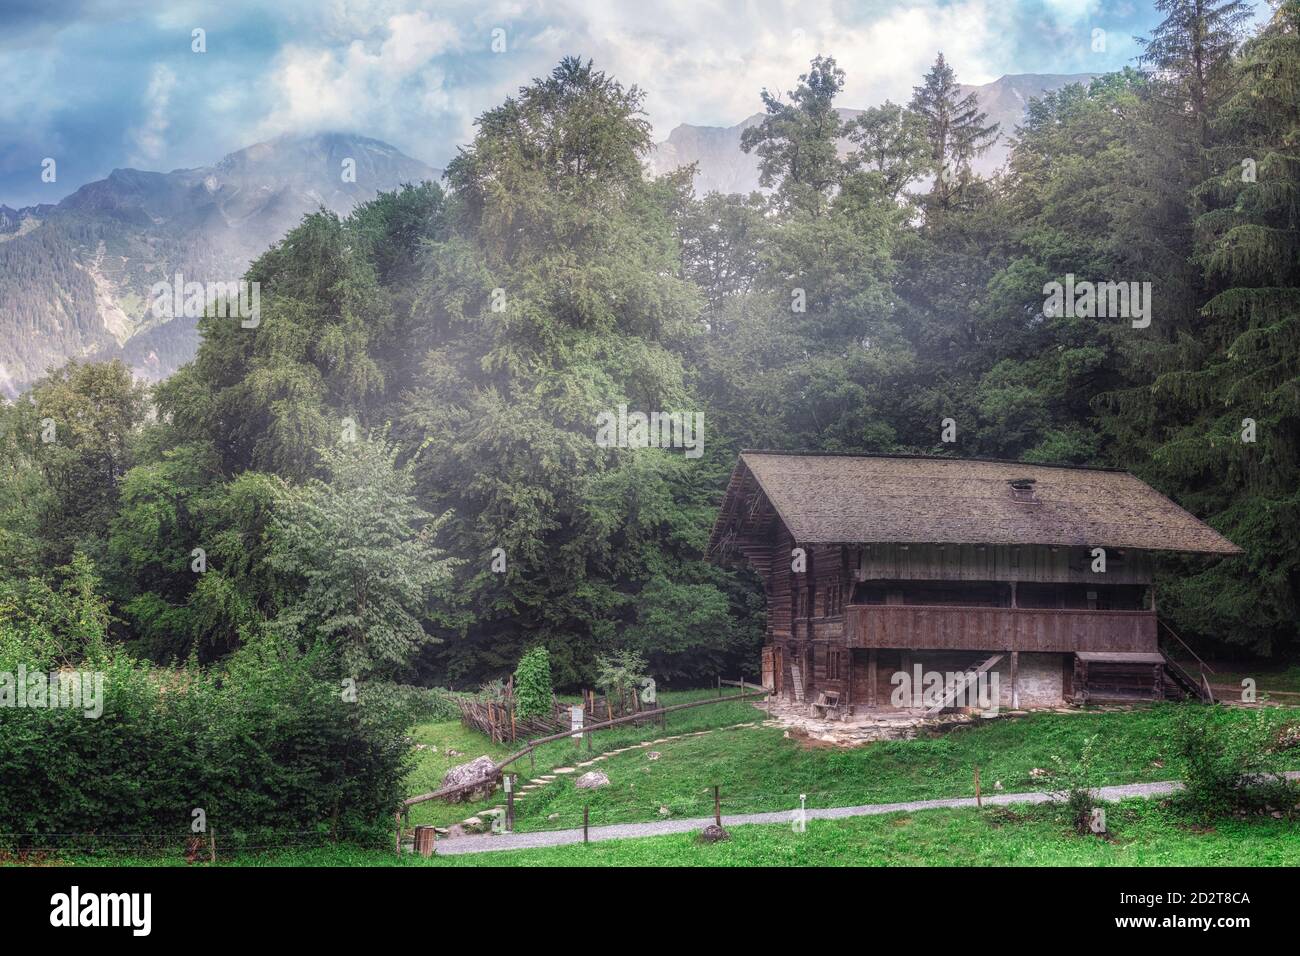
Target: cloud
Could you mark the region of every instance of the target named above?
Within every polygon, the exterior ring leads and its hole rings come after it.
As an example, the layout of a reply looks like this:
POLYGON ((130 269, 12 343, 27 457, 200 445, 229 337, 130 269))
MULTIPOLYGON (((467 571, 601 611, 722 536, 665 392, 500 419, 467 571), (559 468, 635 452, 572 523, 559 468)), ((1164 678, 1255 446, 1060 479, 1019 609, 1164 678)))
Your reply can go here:
POLYGON ((1105 72, 1132 62, 1132 35, 1145 35, 1160 18, 1149 0, 652 0, 276 0, 175 1, 162 7, 148 0, 72 0, 60 6, 41 0, 0 0, 0 72, 7 84, 0 102, 0 201, 47 201, 121 164, 164 169, 215 161, 221 154, 279 134, 343 130, 374 136, 435 165, 445 163, 473 133, 473 120, 571 53, 595 59, 597 67, 646 92, 645 109, 660 141, 679 123, 732 125, 761 109, 761 89, 785 93, 818 53, 832 54, 848 76, 841 105, 863 108, 888 98, 904 103, 941 49, 964 83, 978 84, 1015 72, 1105 72), (32 185, 31 172, 47 154, 61 157, 59 186, 32 185), (189 53, 189 31, 196 25, 208 30, 208 53, 189 53), (1093 27, 1107 30, 1107 51, 1090 51, 1093 27), (507 51, 492 53, 492 30, 505 30, 507 51))
POLYGON ((411 120, 411 106, 443 103, 444 68, 436 61, 463 48, 462 31, 448 19, 433 17, 421 10, 388 16, 380 40, 355 38, 343 46, 321 46, 302 41, 285 47, 277 57, 268 83, 273 93, 273 108, 260 120, 259 127, 266 134, 334 129, 358 129, 368 125, 399 129, 411 120))
POLYGON ((131 131, 131 139, 136 150, 132 155, 132 162, 148 165, 156 163, 165 153, 167 145, 166 137, 170 124, 168 113, 172 94, 177 82, 175 72, 165 64, 154 64, 144 99, 146 111, 141 123, 131 131))

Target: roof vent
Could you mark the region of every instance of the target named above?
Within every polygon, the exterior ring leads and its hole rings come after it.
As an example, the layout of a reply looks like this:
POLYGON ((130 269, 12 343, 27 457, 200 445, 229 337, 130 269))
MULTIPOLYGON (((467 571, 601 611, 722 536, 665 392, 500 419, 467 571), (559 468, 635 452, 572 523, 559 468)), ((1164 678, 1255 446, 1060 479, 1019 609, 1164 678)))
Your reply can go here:
POLYGON ((1034 478, 1010 478, 1009 483, 1013 500, 1030 503, 1039 503, 1034 490, 1036 482, 1034 478))

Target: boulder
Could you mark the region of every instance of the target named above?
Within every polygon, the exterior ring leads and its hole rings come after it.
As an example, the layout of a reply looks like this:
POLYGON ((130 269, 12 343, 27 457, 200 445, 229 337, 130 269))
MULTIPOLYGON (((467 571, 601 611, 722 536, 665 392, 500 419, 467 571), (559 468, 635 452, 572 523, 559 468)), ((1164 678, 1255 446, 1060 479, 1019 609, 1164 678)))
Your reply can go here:
POLYGON ((593 789, 609 785, 610 781, 605 773, 598 771, 592 771, 584 774, 575 781, 575 787, 582 789, 593 789))
POLYGON ((703 843, 715 843, 727 840, 729 839, 729 833, 722 827, 715 824, 709 824, 702 830, 698 836, 698 840, 703 843))
POLYGON ((450 802, 468 802, 483 799, 491 795, 495 790, 501 774, 495 771, 495 764, 490 757, 483 755, 468 763, 452 767, 443 777, 441 789, 468 784, 475 784, 447 797, 450 802))

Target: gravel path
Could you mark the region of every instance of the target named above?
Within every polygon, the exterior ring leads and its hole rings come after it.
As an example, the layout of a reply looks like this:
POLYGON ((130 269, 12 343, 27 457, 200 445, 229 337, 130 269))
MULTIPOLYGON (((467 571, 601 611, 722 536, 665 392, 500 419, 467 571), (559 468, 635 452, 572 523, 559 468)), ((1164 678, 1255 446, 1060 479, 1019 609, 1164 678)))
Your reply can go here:
MULTIPOLYGON (((436 851, 439 855, 448 855, 565 845, 583 842, 583 831, 579 829, 460 837, 438 841, 436 851)), ((975 807, 977 801, 972 797, 964 797, 807 810, 808 819, 835 819, 929 809, 975 807)), ((668 820, 591 827, 588 834, 591 842, 689 832, 701 829, 714 821, 712 817, 668 820)), ((1102 787, 1095 791, 1099 799, 1110 802, 1132 797, 1156 797, 1169 795, 1183 788, 1178 780, 1102 787)), ((722 816, 724 826, 751 824, 786 824, 791 822, 791 810, 729 815, 722 816)), ((984 805, 1035 804, 1049 801, 1052 795, 1043 791, 1018 793, 994 793, 983 797, 984 805)), ((1291 772, 1286 775, 1290 780, 1300 778, 1300 772, 1291 772)))

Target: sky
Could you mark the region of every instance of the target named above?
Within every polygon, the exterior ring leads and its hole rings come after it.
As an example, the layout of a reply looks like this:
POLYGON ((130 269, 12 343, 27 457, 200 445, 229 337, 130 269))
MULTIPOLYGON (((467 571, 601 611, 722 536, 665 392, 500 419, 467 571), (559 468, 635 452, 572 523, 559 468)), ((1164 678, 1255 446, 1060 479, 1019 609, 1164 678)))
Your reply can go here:
POLYGON ((0 203, 15 207, 57 200, 120 167, 166 170, 212 164, 231 151, 282 134, 342 131, 371 136, 438 167, 472 138, 474 119, 569 54, 578 54, 646 94, 645 109, 659 141, 679 124, 732 125, 761 109, 760 90, 789 90, 817 53, 832 54, 847 74, 841 105, 863 108, 890 98, 903 103, 941 49, 964 83, 985 83, 1007 73, 1105 72, 1134 63, 1142 36, 1159 20, 1150 0, 426 0, 225 0, 218 3, 181 0, 0 0, 0 203), (56 181, 42 182, 42 161, 56 158, 56 181), (195 30, 203 31, 204 52, 196 52, 195 30))

